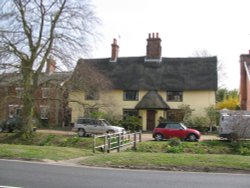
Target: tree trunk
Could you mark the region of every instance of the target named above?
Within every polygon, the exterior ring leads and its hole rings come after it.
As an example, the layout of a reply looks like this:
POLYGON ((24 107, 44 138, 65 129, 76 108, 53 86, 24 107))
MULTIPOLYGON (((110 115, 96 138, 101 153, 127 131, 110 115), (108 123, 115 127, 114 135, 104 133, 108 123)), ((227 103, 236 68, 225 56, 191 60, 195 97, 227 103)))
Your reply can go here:
POLYGON ((22 130, 26 137, 27 138, 32 134, 33 130, 33 124, 34 106, 34 93, 35 89, 33 83, 33 72, 31 68, 25 68, 27 69, 22 69, 23 83, 23 93, 22 100, 23 104, 22 113, 22 130))

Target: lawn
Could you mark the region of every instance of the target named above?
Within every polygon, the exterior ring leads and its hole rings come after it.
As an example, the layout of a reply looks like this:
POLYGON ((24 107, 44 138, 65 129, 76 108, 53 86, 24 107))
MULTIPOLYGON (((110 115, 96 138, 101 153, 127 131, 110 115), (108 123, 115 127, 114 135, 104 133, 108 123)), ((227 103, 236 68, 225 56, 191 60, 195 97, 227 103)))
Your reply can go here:
POLYGON ((214 171, 220 171, 224 172, 231 171, 244 171, 250 173, 250 157, 246 156, 232 155, 227 155, 205 154, 194 154, 158 153, 134 152, 123 152, 121 153, 114 153, 107 155, 101 155, 89 157, 81 162, 82 165, 99 166, 115 167, 122 168, 157 169, 167 170, 196 171, 207 171, 205 172, 214 171))
POLYGON ((18 134, 1 133, 0 136, 0 158, 9 158, 31 160, 41 160, 48 159, 56 161, 82 157, 86 158, 80 163, 84 165, 104 166, 124 168, 162 169, 166 170, 201 171, 221 171, 219 172, 242 170, 245 172, 250 173, 250 141, 246 141, 232 142, 215 140, 213 141, 191 142, 182 142, 176 139, 172 139, 168 141, 157 142, 155 141, 148 141, 139 143, 136 151, 129 149, 119 153, 113 152, 109 154, 103 154, 99 152, 93 155, 92 151, 93 137, 88 137, 82 138, 75 136, 39 133, 34 134, 29 140, 22 139, 18 134))
POLYGON ((0 144, 0 158, 22 159, 27 160, 42 160, 47 159, 56 161, 69 159, 81 157, 85 156, 89 156, 93 155, 91 150, 82 149, 65 147, 45 146, 34 146, 26 145, 0 144))

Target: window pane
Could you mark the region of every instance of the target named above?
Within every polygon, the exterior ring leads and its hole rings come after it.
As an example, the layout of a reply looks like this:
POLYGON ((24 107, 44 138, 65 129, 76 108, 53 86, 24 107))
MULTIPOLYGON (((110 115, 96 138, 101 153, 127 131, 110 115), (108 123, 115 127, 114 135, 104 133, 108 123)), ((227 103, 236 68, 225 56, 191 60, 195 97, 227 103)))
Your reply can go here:
POLYGON ((124 109, 123 112, 123 117, 132 116, 136 116, 137 118, 138 114, 138 110, 132 109, 124 109))
POLYGON ((23 94, 24 93, 23 88, 18 88, 14 89, 16 90, 16 97, 18 98, 22 98, 23 94))
POLYGON ((138 91, 130 90, 126 90, 128 91, 124 91, 124 100, 133 101, 134 100, 138 100, 138 91))
POLYGON ((49 109, 47 106, 43 106, 41 107, 40 108, 40 118, 43 119, 48 119, 49 109))
POLYGON ((179 91, 168 91, 167 94, 167 101, 181 102, 183 99, 183 92, 179 91))

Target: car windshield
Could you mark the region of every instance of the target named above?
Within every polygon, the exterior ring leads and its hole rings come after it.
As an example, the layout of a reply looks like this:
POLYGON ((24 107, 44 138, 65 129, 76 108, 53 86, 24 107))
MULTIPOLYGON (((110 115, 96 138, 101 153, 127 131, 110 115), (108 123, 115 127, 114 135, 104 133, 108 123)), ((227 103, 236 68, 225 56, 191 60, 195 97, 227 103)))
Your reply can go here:
POLYGON ((102 120, 102 124, 106 126, 111 126, 111 124, 106 120, 102 120))
POLYGON ((184 131, 185 130, 188 128, 182 123, 179 124, 183 127, 184 131))

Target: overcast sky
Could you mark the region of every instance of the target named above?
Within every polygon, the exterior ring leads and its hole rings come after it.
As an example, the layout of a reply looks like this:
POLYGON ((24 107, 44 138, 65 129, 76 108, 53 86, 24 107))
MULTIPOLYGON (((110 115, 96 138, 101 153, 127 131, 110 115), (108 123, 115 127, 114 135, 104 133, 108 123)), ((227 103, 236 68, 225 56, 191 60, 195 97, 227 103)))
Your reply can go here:
POLYGON ((191 57, 197 51, 201 51, 206 50, 210 54, 218 57, 218 59, 223 65, 225 74, 223 83, 227 89, 239 89, 239 58, 240 54, 247 54, 250 48, 250 0, 91 0, 95 6, 97 15, 103 21, 99 31, 102 35, 102 40, 97 43, 91 56, 92 58, 110 57, 111 53, 111 45, 113 38, 117 38, 120 48, 119 57, 138 56, 145 56, 146 52, 146 41, 148 33, 157 32, 162 40, 162 57, 191 57))

